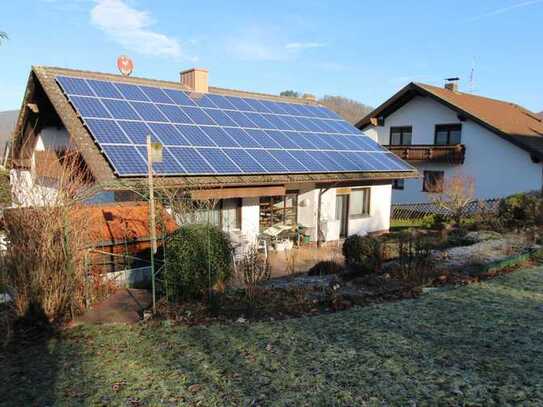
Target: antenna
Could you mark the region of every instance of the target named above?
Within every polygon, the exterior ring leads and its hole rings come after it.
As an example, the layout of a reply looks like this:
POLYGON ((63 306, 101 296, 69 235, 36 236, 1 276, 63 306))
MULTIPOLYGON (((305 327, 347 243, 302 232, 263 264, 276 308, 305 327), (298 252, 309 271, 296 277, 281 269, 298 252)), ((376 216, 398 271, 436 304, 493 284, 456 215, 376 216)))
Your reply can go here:
POLYGON ((470 73, 470 78, 469 83, 470 89, 470 93, 472 93, 474 92, 475 82, 475 61, 476 63, 475 56, 472 60, 472 65, 470 73))
POLYGON ((445 78, 445 81, 450 82, 460 81, 459 80, 461 79, 458 77, 453 77, 449 78, 445 78))

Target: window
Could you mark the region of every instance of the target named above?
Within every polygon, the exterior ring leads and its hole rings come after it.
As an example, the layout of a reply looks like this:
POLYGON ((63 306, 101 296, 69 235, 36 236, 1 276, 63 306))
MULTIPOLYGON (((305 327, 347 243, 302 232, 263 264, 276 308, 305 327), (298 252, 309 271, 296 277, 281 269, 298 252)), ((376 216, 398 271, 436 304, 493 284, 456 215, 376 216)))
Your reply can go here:
POLYGON ((222 229, 227 232, 237 230, 241 230, 241 199, 237 198, 227 199, 222 200, 222 217, 221 221, 222 225, 222 229))
POLYGON ((370 215, 370 188, 364 188, 351 191, 350 200, 349 217, 354 218, 365 217, 370 215))
POLYGON ((423 188, 424 192, 434 193, 438 193, 443 192, 444 176, 444 171, 424 171, 423 188))
POLYGON ((298 196, 297 192, 290 192, 283 196, 260 197, 260 230, 262 231, 272 226, 280 224, 289 225, 297 225, 297 212, 298 196))
POLYGON ((446 124, 442 125, 435 125, 435 139, 434 143, 437 145, 453 145, 461 143, 461 124, 446 124))
POLYGON ((404 188, 404 179, 394 179, 392 183, 392 189, 399 190, 403 190, 404 188))
POLYGON ((226 232, 241 230, 241 208, 242 206, 241 199, 236 198, 234 199, 226 199, 218 201, 214 207, 210 207, 210 203, 203 201, 193 201, 190 212, 184 215, 183 223, 192 224, 210 224, 216 226, 226 232))
POLYGON ((412 126, 405 126, 403 127, 390 127, 390 145, 412 145, 412 126))

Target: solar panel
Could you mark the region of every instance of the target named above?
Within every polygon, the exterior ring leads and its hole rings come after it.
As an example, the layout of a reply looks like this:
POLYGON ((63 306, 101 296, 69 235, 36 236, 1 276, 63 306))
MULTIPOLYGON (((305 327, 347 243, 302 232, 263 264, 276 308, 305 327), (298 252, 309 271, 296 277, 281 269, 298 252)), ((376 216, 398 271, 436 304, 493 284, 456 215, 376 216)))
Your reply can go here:
POLYGON ((87 79, 87 82, 97 96, 100 97, 108 98, 123 99, 123 97, 114 85, 110 82, 97 80, 87 79))
POLYGON ((198 151, 204 158, 214 169, 218 173, 231 173, 231 174, 244 172, 219 148, 199 148, 198 151))
POLYGON ((196 95, 178 89, 77 77, 57 76, 57 82, 79 115, 118 176, 141 176, 146 174, 146 136, 164 145, 163 163, 154 163, 154 172, 160 175, 180 175, 291 173, 383 171, 413 171, 411 167, 328 109, 314 104, 288 103, 271 100, 213 94, 196 95))
POLYGON ((71 96, 70 100, 79 112, 82 117, 85 118, 89 117, 94 118, 110 118, 111 116, 107 111, 104 106, 98 98, 87 97, 77 96, 71 96))
POLYGON ((124 119, 139 120, 140 118, 136 111, 132 108, 128 102, 122 100, 110 99, 101 99, 103 103, 107 109, 115 119, 124 119))
POLYGON ((86 119, 85 123, 90 130, 92 135, 98 143, 124 144, 131 142, 127 137, 123 131, 116 122, 112 120, 98 119, 86 119))

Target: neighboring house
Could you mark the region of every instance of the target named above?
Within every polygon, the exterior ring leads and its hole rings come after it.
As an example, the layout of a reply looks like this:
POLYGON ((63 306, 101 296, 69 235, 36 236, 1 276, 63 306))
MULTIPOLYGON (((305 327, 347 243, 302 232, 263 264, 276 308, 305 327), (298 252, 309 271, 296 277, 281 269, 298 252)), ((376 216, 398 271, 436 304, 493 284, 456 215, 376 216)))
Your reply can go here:
POLYGON ((415 170, 333 113, 310 99, 295 99, 208 86, 208 72, 200 68, 182 72, 180 83, 74 70, 38 66, 32 68, 13 141, 14 151, 12 182, 19 187, 15 199, 24 204, 36 204, 36 189, 40 198, 55 193, 55 175, 42 170, 48 166, 39 162, 52 160, 68 148, 76 151, 91 174, 104 202, 126 201, 132 189, 145 185, 147 169, 145 144, 147 135, 164 145, 163 162, 154 164, 156 189, 182 189, 191 193, 192 200, 212 199, 219 202, 209 213, 211 219, 225 230, 253 240, 265 229, 277 225, 304 226, 313 241, 334 241, 350 234, 364 234, 389 230, 389 223, 392 180, 417 176, 415 170))
POLYGON ((456 174, 473 180, 476 199, 488 199, 506 196, 515 193, 542 189, 543 129, 543 120, 524 108, 515 104, 466 93, 459 92, 455 83, 449 83, 442 88, 420 83, 410 83, 356 124, 357 127, 399 156, 416 166, 421 177, 416 179, 394 181, 393 203, 429 202, 429 194, 441 192, 448 178, 456 174))

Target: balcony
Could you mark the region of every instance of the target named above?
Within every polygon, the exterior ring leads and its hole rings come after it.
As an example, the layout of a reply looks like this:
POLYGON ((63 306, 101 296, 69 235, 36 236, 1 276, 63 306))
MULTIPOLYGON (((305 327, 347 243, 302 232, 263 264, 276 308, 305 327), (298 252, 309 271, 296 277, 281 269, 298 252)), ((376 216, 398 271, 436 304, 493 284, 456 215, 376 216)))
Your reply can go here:
POLYGON ((453 164, 463 164, 465 156, 465 147, 463 144, 449 145, 422 145, 386 145, 385 147, 398 156, 403 159, 410 162, 433 162, 453 164))

